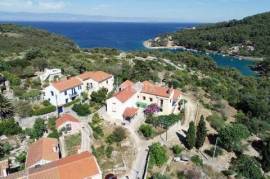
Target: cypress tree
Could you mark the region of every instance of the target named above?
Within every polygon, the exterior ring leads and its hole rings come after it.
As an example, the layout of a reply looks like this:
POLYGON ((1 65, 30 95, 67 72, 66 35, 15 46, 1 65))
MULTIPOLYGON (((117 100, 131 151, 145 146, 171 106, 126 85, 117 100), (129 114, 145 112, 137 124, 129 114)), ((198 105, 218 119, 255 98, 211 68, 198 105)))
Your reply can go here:
POLYGON ((189 128, 187 132, 186 140, 187 144, 187 148, 191 150, 195 145, 196 141, 196 130, 194 122, 193 121, 189 123, 189 128))
POLYGON ((204 118, 205 117, 201 116, 199 123, 197 127, 196 138, 196 148, 198 149, 202 147, 205 141, 205 139, 207 135, 206 122, 205 124, 204 118))

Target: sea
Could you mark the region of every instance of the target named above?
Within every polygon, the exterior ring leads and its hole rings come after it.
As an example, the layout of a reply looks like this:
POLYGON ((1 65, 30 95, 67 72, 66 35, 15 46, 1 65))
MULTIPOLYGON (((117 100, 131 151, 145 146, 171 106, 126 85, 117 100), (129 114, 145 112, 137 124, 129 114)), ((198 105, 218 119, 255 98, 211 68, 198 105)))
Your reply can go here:
MULTIPOLYGON (((195 23, 131 23, 109 22, 0 22, 1 23, 13 23, 26 26, 43 29, 48 31, 54 33, 67 37, 71 39, 75 42, 82 48, 91 48, 102 47, 115 48, 123 51, 127 51, 146 50, 143 44, 144 41, 165 33, 174 32, 181 29, 187 28, 191 28, 195 26, 200 25, 195 23)), ((255 63, 245 59, 239 59, 235 57, 227 56, 220 54, 207 54, 210 57, 216 62, 218 66, 225 68, 235 68, 239 70, 243 75, 251 76, 256 74, 249 67, 255 63)))

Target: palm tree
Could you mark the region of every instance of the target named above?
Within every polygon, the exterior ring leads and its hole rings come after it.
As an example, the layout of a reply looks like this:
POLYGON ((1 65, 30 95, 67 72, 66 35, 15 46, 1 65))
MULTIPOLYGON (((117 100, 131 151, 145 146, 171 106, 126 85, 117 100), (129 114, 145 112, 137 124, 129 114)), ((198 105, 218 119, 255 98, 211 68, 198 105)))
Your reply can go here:
POLYGON ((14 110, 13 106, 10 101, 1 94, 0 95, 0 119, 6 119, 14 117, 14 110))

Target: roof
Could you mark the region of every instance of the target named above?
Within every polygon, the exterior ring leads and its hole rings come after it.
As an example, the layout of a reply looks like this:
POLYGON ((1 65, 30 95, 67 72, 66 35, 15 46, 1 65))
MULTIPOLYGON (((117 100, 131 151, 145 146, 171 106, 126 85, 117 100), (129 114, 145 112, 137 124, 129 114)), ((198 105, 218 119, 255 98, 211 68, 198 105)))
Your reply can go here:
POLYGON ((130 118, 134 117, 137 113, 138 112, 138 108, 131 107, 127 107, 129 108, 126 108, 123 114, 123 117, 126 118, 130 117, 130 118))
POLYGON ((123 90, 118 92, 119 93, 114 94, 114 98, 115 97, 120 101, 123 103, 127 101, 129 99, 134 95, 136 94, 136 92, 132 87, 128 87, 123 90))
POLYGON ((126 88, 134 85, 134 83, 132 81, 128 80, 127 80, 120 85, 121 90, 125 89, 126 88))
POLYGON ((52 84, 55 88, 61 92, 75 87, 82 85, 82 82, 78 79, 74 77, 72 77, 72 78, 56 82, 52 83, 52 84))
POLYGON ((55 147, 58 146, 58 142, 57 139, 49 138, 42 138, 37 141, 29 146, 26 162, 26 168, 30 167, 39 161, 43 159, 43 160, 54 161, 59 159, 59 156, 58 151, 55 150, 55 147))
POLYGON ((150 94, 152 95, 164 97, 169 98, 171 93, 171 90, 169 88, 165 87, 163 87, 155 85, 148 81, 144 81, 143 84, 143 88, 141 92, 142 93, 150 94))
POLYGON ((81 122, 73 116, 69 114, 63 114, 61 117, 56 120, 56 128, 57 128, 66 122, 81 122))
MULTIPOLYGON (((24 176, 29 178, 30 179, 84 179, 88 178, 89 179, 93 176, 100 174, 101 174, 101 172, 95 157, 91 154, 88 152, 82 152, 84 153, 74 155, 55 161, 36 168, 32 168, 27 171, 29 172, 24 172, 23 174, 24 176)), ((16 178, 11 175, 7 178, 11 179, 16 178)))
POLYGON ((79 78, 84 81, 89 79, 93 79, 94 81, 101 82, 110 78, 114 75, 110 74, 109 74, 105 72, 101 71, 94 71, 92 72, 86 72, 77 76, 79 78))
POLYGON ((175 101, 180 97, 181 93, 181 91, 176 89, 174 89, 174 93, 173 100, 175 100, 175 101))

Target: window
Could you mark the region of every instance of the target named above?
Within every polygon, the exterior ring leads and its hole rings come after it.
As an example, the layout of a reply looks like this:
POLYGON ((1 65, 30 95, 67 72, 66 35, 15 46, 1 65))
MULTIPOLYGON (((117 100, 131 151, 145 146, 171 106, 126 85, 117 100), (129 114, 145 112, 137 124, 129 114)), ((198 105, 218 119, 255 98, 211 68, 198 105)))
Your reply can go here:
POLYGON ((149 98, 150 102, 154 101, 153 100, 153 98, 149 98))
POLYGON ((67 91, 65 91, 64 94, 67 95, 67 91))
POLYGON ((69 100, 68 99, 64 100, 66 101, 66 105, 67 104, 69 100))
POLYGON ((160 100, 160 105, 163 106, 163 99, 160 100))
POLYGON ((143 96, 143 100, 146 100, 146 98, 147 97, 143 96))
POLYGON ((109 83, 107 79, 106 83, 108 84, 109 83))
POLYGON ((54 92, 52 90, 51 92, 51 96, 54 96, 54 92))
POLYGON ((79 86, 78 85, 78 89, 81 89, 83 87, 79 86))
POLYGON ((139 96, 136 97, 139 99, 139 96))

